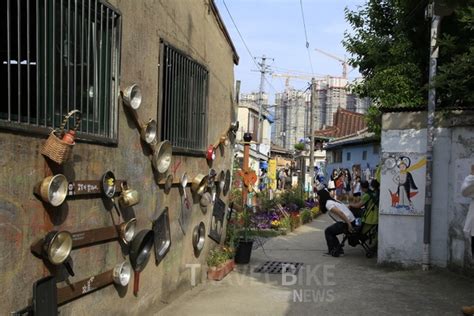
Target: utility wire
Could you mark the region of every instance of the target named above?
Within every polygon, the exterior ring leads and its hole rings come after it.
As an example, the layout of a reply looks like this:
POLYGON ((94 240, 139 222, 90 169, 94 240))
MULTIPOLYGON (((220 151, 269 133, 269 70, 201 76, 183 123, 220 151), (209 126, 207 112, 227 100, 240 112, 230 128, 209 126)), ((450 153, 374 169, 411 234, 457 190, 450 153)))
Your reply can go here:
POLYGON ((223 0, 223 3, 230 18, 233 24, 236 29, 238 34, 242 41, 247 51, 257 68, 260 68, 255 59, 255 58, 251 52, 244 39, 241 33, 234 20, 232 15, 229 10, 226 4, 225 0, 223 0))
POLYGON ((307 33, 306 25, 305 21, 303 5, 302 0, 300 0, 300 5, 302 17, 303 25, 304 29, 304 33, 306 42, 306 47, 308 55, 310 65, 311 69, 311 73, 313 74, 314 77, 314 72, 312 63, 311 56, 309 48, 309 43, 307 33))

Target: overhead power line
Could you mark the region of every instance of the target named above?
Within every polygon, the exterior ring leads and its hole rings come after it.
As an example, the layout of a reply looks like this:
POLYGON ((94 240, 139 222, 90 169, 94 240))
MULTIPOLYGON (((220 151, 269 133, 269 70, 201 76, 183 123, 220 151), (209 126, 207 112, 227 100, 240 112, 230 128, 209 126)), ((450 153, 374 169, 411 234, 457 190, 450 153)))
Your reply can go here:
POLYGON ((302 19, 303 22, 304 32, 306 43, 306 47, 309 61, 311 69, 311 72, 314 76, 314 71, 312 63, 311 56, 309 49, 309 43, 307 33, 306 25, 305 21, 303 5, 302 0, 300 0, 300 4, 302 19))
POLYGON ((257 68, 259 68, 259 66, 256 61, 255 58, 251 52, 244 39, 241 33, 234 20, 232 15, 229 10, 226 4, 225 0, 223 0, 223 3, 230 18, 233 24, 236 29, 238 34, 242 41, 247 51, 257 68))

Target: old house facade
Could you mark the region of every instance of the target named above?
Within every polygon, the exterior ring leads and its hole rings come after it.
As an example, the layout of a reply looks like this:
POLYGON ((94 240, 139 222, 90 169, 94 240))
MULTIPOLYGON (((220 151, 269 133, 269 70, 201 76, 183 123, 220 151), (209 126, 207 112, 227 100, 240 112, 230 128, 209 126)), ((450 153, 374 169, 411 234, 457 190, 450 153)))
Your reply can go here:
MULTIPOLYGON (((221 145, 212 163, 205 158, 208 145, 216 145, 231 123, 233 107, 233 66, 238 63, 238 56, 213 1, 163 1, 83 0, 73 1, 3 1, 0 10, 4 23, 1 27, 1 73, 8 82, 1 87, 7 101, 0 106, 0 142, 2 146, 0 158, 0 207, 2 247, 0 285, 3 294, 0 300, 0 309, 6 312, 18 310, 28 305, 32 296, 31 287, 36 280, 49 275, 56 276, 58 289, 81 280, 88 280, 82 288, 82 294, 90 294, 66 303, 59 308, 62 315, 119 314, 145 314, 152 305, 155 310, 205 277, 205 257, 217 242, 207 237, 212 221, 213 205, 203 207, 187 185, 186 190, 191 203, 186 224, 180 220, 183 209, 183 194, 178 181, 186 172, 190 183, 197 174, 207 175, 211 167, 218 173, 231 169, 232 144, 221 145), (68 275, 63 265, 55 265, 32 254, 30 247, 52 231, 82 232, 112 226, 136 217, 136 232, 152 228, 151 222, 164 212, 168 207, 171 241, 169 251, 159 264, 154 259, 154 253, 142 272, 138 297, 133 295, 133 276, 128 286, 107 286, 95 292, 94 277, 112 269, 120 262, 129 260, 130 248, 114 239, 72 249, 68 260, 73 268, 75 276, 68 275), (48 176, 63 174, 69 182, 84 180, 99 181, 108 169, 139 193, 139 203, 131 207, 122 207, 120 218, 108 199, 100 195, 68 196, 62 205, 54 207, 33 194, 35 186, 48 176), (59 126, 65 114, 74 109, 80 110, 82 115, 71 159, 60 166, 40 154, 50 130, 59 126), (158 172, 151 162, 153 147, 140 137, 141 127, 151 119, 157 121, 157 141, 169 140, 173 147, 172 162, 167 172, 158 172), (126 106, 121 96, 133 83, 141 87, 141 105, 135 111, 126 106), (193 230, 202 221, 206 229, 203 249, 198 254, 193 247, 193 230), (173 179, 170 189, 164 190, 164 182, 171 174, 173 179)), ((226 204, 229 197, 220 192, 219 197, 226 204)), ((71 118, 68 129, 74 124, 71 118)))

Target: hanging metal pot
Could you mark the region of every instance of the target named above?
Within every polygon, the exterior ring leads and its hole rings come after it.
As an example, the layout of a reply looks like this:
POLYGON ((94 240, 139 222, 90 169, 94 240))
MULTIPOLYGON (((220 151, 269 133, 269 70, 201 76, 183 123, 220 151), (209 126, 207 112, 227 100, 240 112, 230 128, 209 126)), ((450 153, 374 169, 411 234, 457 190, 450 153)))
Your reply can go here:
POLYGON ((224 189, 226 176, 224 171, 221 171, 219 174, 218 178, 217 182, 218 181, 219 192, 223 192, 224 189))
POLYGON ((68 189, 68 184, 67 180, 65 176, 61 174, 58 174, 54 176, 49 176, 43 179, 40 184, 37 185, 35 189, 35 193, 45 202, 50 204, 55 207, 61 205, 67 197, 68 189))
POLYGON ((200 206, 205 209, 212 203, 213 199, 212 195, 208 192, 206 192, 201 196, 200 201, 200 206))
POLYGON ((139 278, 140 272, 144 269, 148 262, 150 257, 153 246, 154 240, 154 232, 151 230, 141 230, 135 237, 132 241, 130 247, 130 261, 135 272, 134 275, 134 295, 137 296, 139 288, 139 278))
POLYGON ((131 276, 131 271, 132 269, 130 263, 126 261, 124 261, 121 263, 116 265, 113 270, 112 274, 114 283, 121 286, 125 286, 129 283, 131 276))
POLYGON ((130 243, 132 241, 135 234, 136 226, 136 218, 133 218, 129 220, 129 221, 121 223, 119 226, 120 237, 122 241, 126 244, 130 243))
POLYGON ((210 162, 214 161, 216 157, 215 150, 215 149, 213 145, 209 145, 206 153, 206 159, 210 162))
POLYGON ((74 276, 74 273, 70 264, 66 261, 72 249, 73 243, 73 239, 71 234, 67 231, 50 231, 45 237, 43 241, 43 250, 46 257, 52 264, 57 265, 64 264, 67 270, 71 276, 74 276))
POLYGON ((140 87, 136 84, 133 84, 125 89, 123 92, 123 100, 125 104, 134 110, 138 110, 141 104, 142 100, 142 95, 140 87))
POLYGON ((128 188, 128 186, 126 182, 122 182, 121 187, 122 185, 122 190, 121 194, 119 198, 119 203, 122 208, 130 207, 139 203, 140 200, 138 191, 134 190, 128 188))
POLYGON ((169 168, 171 164, 172 156, 172 147, 170 142, 166 140, 165 140, 156 145, 155 149, 153 153, 152 162, 153 166, 157 171, 161 173, 165 173, 169 168))
POLYGON ((201 222, 196 226, 193 231, 193 238, 192 243, 193 241, 193 247, 196 253, 199 254, 203 248, 205 243, 205 233, 206 235, 205 228, 205 223, 201 222))
POLYGON ((228 193, 230 189, 231 179, 231 174, 230 170, 227 170, 225 176, 225 180, 223 190, 224 197, 228 193))
POLYGON ((116 179, 114 173, 111 171, 107 171, 102 177, 101 181, 102 191, 105 197, 109 198, 113 198, 116 192, 116 179))
POLYGON ((141 137, 143 141, 144 141, 148 144, 152 144, 156 143, 157 131, 157 123, 155 120, 151 119, 149 121, 141 126, 141 137))
POLYGON ((198 174, 199 175, 195 176, 192 182, 191 188, 194 193, 198 195, 202 195, 207 189, 208 185, 208 175, 198 174))

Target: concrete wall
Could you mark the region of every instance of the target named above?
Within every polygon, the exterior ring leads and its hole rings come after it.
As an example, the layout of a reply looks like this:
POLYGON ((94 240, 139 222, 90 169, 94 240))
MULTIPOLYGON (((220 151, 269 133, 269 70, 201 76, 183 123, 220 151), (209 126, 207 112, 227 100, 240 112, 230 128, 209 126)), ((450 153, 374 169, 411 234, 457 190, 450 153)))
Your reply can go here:
MULTIPOLYGON (((120 315, 143 314, 153 305, 157 308, 191 287, 191 271, 185 265, 196 263, 204 264, 208 251, 217 244, 207 237, 203 252, 197 259, 194 255, 192 244, 192 228, 203 220, 208 231, 212 212, 211 206, 205 214, 195 203, 186 236, 182 232, 177 221, 181 207, 179 191, 174 186, 167 195, 157 183, 161 178, 154 176, 147 149, 141 141, 135 125, 120 102, 118 106, 119 114, 118 145, 113 147, 77 142, 72 160, 59 169, 47 164, 39 151, 46 138, 28 134, 19 134, 1 130, 0 135, 1 154, 0 159, 0 237, 1 243, 0 308, 5 314, 26 306, 32 295, 31 287, 34 281, 47 275, 62 273, 63 269, 48 266, 30 253, 30 245, 54 229, 74 232, 113 225, 112 214, 118 222, 116 213, 106 209, 101 198, 68 199, 60 208, 51 208, 41 203, 32 193, 34 185, 52 172, 63 173, 70 180, 98 180, 106 170, 112 170, 119 179, 127 179, 130 186, 140 192, 141 200, 126 216, 136 215, 138 229, 151 228, 150 219, 169 206, 172 241, 171 250, 159 266, 154 265, 154 255, 141 275, 139 298, 133 296, 131 283, 126 289, 110 286, 60 307, 61 315, 120 315)), ((160 60, 160 39, 165 40, 207 67, 209 74, 208 143, 215 143, 230 124, 233 94, 233 54, 207 1, 178 1, 113 0, 109 2, 121 11, 123 24, 121 70, 121 89, 135 82, 142 87, 143 101, 137 115, 143 119, 156 118, 158 113, 160 60)), ((114 241, 72 251, 71 255, 76 276, 68 279, 73 283, 112 269, 116 263, 121 262, 128 252, 123 253, 118 242, 114 241)), ((176 180, 185 172, 191 177, 199 173, 208 173, 209 167, 205 158, 174 154, 172 165, 176 180)), ((219 151, 212 167, 217 171, 230 169, 232 152, 228 146, 224 151, 219 151)), ((205 276, 205 267, 197 269, 199 283, 205 276)), ((66 285, 62 282, 57 285, 61 287, 66 285)))
MULTIPOLYGON (((471 111, 451 112, 448 116, 438 115, 434 141, 433 166, 432 206, 431 241, 431 261, 433 265, 445 267, 449 265, 458 268, 473 270, 470 264, 472 259, 469 252, 470 240, 463 235, 462 230, 467 212, 469 201, 460 195, 460 186, 464 178, 470 171, 470 165, 474 163, 473 145, 474 141, 474 116, 471 111)), ((424 221, 423 216, 406 216, 383 214, 382 208, 379 223, 379 245, 378 262, 393 262, 405 265, 421 264, 423 249, 423 229, 424 221)), ((408 113, 388 113, 383 115, 382 134, 382 159, 392 152, 418 153, 426 154, 426 112, 410 112, 408 113)), ((382 177, 381 190, 386 186, 382 177)), ((381 209, 383 204, 384 195, 381 194, 381 209)))

